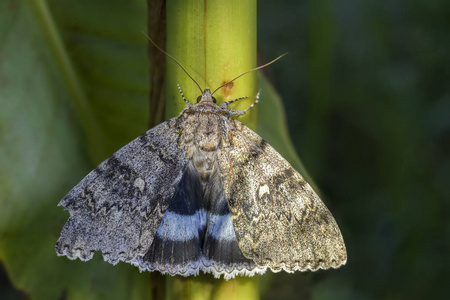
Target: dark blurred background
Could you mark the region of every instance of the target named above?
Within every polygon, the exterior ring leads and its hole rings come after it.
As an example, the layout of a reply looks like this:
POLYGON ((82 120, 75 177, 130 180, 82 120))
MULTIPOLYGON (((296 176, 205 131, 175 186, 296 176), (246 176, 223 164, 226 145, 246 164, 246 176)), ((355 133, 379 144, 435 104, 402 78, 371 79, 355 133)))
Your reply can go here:
POLYGON ((348 248, 348 264, 331 275, 325 273, 314 276, 313 295, 330 299, 447 299, 447 287, 450 282, 450 224, 449 220, 450 192, 450 2, 445 0, 391 1, 310 0, 306 1, 267 1, 258 3, 258 46, 265 61, 286 51, 290 54, 271 67, 271 80, 282 97, 286 110, 290 133, 303 163, 320 188, 325 202, 336 217, 348 248), (326 294, 328 287, 333 287, 334 295, 326 294))
MULTIPOLYGON (((311 290, 305 295, 317 299, 445 299, 450 281, 450 224, 449 220, 450 144, 450 0, 380 0, 376 1, 320 0, 288 1, 259 1, 258 6, 258 43, 260 60, 265 63, 285 52, 290 54, 266 70, 269 78, 283 99, 291 137, 306 168, 319 187, 324 200, 336 218, 344 237, 348 252, 348 264, 340 269, 307 275, 311 290)), ((293 275, 279 274, 264 287, 262 295, 264 299, 294 299, 304 295, 296 283, 304 280, 304 275, 298 273, 293 275)), ((4 269, 0 267, 0 298, 26 299, 25 295, 12 287, 4 269)), ((71 182, 61 189, 61 196, 75 182, 71 182)), ((48 245, 55 244, 52 238, 48 245)))

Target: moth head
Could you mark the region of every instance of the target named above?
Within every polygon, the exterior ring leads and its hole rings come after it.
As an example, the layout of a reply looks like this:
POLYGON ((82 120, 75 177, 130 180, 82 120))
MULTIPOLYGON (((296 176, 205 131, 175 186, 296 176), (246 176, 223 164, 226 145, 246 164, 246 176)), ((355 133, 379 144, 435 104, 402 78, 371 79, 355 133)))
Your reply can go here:
POLYGON ((211 91, 209 89, 205 89, 202 93, 202 95, 197 98, 197 103, 204 102, 211 102, 216 103, 216 99, 212 96, 211 91))

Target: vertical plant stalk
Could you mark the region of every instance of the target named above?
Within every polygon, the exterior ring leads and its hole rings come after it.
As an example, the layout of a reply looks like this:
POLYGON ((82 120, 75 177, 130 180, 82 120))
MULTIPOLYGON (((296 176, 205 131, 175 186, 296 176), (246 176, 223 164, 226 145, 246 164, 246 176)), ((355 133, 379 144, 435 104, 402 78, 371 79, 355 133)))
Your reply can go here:
MULTIPOLYGON (((196 80, 203 89, 208 88, 213 90, 238 75, 255 67, 256 63, 256 0, 231 0, 226 2, 217 0, 204 1, 168 0, 166 4, 166 51, 176 58, 196 80)), ((259 299, 258 277, 249 278, 241 277, 227 281, 221 279, 215 279, 209 274, 200 274, 199 276, 184 278, 180 276, 167 277, 166 293, 166 299, 259 299)), ((166 104, 165 115, 166 119, 176 116, 183 110, 185 104, 176 85, 180 84, 186 99, 194 104, 201 93, 197 86, 170 58, 166 58, 166 104)), ((221 89, 214 95, 218 103, 245 96, 250 98, 235 103, 234 109, 244 109, 253 103, 257 90, 256 73, 250 73, 221 89)), ((255 131, 257 122, 257 116, 256 109, 251 109, 247 114, 238 119, 255 131)))
MULTIPOLYGON (((148 48, 149 60, 149 71, 150 75, 149 110, 149 129, 164 121, 164 111, 165 83, 166 67, 165 54, 160 51, 150 43, 148 48)), ((166 0, 147 0, 148 15, 148 34, 158 46, 164 47, 166 40, 166 0)))
MULTIPOLYGON (((256 63, 256 0, 247 0, 243 1, 233 0, 225 2, 217 0, 197 1, 169 0, 167 4, 167 38, 166 51, 181 62, 188 72, 193 76, 203 89, 208 88, 213 90, 238 75, 255 67, 256 63)), ((177 89, 179 83, 187 99, 194 103, 201 92, 196 85, 174 62, 167 58, 166 99, 166 119, 178 115, 185 105, 177 89)), ((253 103, 257 90, 257 82, 256 73, 250 73, 221 89, 214 95, 219 103, 247 95, 249 99, 238 101, 233 108, 244 109, 253 103)), ((248 113, 238 119, 251 128, 256 129, 256 109, 252 109, 248 113)))
MULTIPOLYGON (((149 84, 150 88, 149 93, 149 129, 164 121, 164 105, 166 68, 165 54, 160 51, 149 42, 148 50, 149 62, 149 84)), ((166 41, 166 0, 147 0, 147 20, 148 34, 154 41, 157 45, 164 46, 166 41)), ((151 300, 164 300, 166 297, 165 293, 166 289, 166 279, 167 277, 158 272, 152 272, 150 275, 151 300)))

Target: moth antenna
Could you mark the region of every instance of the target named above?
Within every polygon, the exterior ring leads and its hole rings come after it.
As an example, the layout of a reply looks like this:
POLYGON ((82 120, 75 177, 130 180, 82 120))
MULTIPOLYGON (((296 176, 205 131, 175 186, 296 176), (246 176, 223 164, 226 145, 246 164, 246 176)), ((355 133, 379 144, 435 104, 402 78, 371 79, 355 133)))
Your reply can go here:
POLYGON ((181 67, 184 72, 193 80, 198 87, 201 93, 203 93, 203 91, 199 84, 198 83, 187 71, 181 64, 180 62, 161 48, 144 32, 142 32, 156 48, 166 55, 170 58, 181 67))
POLYGON ((179 84, 177 84, 179 91, 184 101, 188 104, 190 104, 190 102, 186 100, 186 99, 179 84))
POLYGON ((275 62, 284 56, 288 54, 289 53, 284 53, 275 59, 270 62, 263 65, 247 71, 243 73, 231 80, 221 85, 213 91, 211 95, 212 95, 218 90, 230 83, 242 76, 246 74, 263 68, 275 62))

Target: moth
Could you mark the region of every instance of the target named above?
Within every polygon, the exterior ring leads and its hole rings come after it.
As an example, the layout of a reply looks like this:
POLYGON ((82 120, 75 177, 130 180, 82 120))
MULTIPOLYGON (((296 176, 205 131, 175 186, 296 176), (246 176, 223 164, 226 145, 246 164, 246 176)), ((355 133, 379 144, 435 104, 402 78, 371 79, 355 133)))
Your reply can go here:
POLYGON ((169 55, 194 81, 202 92, 194 105, 190 103, 178 89, 187 105, 178 116, 151 129, 119 150, 93 170, 58 203, 70 212, 70 216, 55 247, 58 255, 73 259, 90 260, 96 251, 101 251, 105 261, 114 265, 121 261, 137 266, 142 271, 159 271, 164 274, 188 276, 197 274, 201 271, 229 279, 239 275, 263 274, 267 269, 277 272, 283 270, 289 272, 336 268, 346 263, 347 258, 345 245, 340 230, 331 213, 303 177, 267 142, 233 117, 245 114, 252 105, 244 111, 229 109, 228 105, 241 98, 218 105, 210 90, 202 89, 176 59, 169 55))

